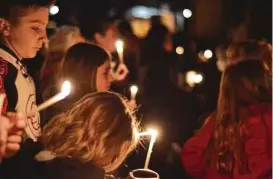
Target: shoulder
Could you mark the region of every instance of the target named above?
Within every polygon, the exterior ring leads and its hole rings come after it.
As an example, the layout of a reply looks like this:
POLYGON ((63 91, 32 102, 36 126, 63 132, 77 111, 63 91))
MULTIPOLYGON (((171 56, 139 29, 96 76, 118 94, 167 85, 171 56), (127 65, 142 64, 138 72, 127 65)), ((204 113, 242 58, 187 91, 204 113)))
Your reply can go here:
POLYGON ((10 78, 12 76, 16 76, 18 71, 13 65, 1 57, 0 58, 0 78, 3 79, 7 77, 10 78))
POLYGON ((51 176, 47 178, 54 179, 79 179, 77 178, 86 179, 103 179, 104 177, 104 171, 103 169, 96 166, 91 162, 89 162, 83 163, 75 159, 67 158, 56 158, 52 160, 45 162, 39 162, 42 167, 42 173, 46 174, 51 176))
POLYGON ((248 124, 250 125, 254 125, 260 123, 262 123, 266 125, 272 125, 272 103, 258 103, 260 104, 255 104, 250 106, 249 108, 250 114, 248 116, 248 124))

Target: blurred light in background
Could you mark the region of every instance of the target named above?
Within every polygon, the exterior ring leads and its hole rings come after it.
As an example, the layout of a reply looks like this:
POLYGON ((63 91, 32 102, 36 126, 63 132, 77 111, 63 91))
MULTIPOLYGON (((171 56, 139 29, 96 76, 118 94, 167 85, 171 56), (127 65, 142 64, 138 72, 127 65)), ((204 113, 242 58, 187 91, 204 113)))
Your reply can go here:
POLYGON ((50 15, 56 15, 59 11, 59 7, 55 5, 54 5, 50 7, 49 11, 50 15))
POLYGON ((213 55, 212 51, 210 50, 205 50, 204 55, 205 58, 210 59, 213 55))
POLYGON ((186 82, 187 82, 189 86, 193 87, 197 84, 201 83, 203 80, 203 75, 200 74, 195 71, 188 71, 186 74, 186 82))
POLYGON ((184 48, 182 46, 178 46, 176 49, 176 52, 178 55, 182 55, 184 52, 184 48))
POLYGON ((195 74, 197 75, 193 76, 193 82, 197 84, 201 83, 203 79, 203 76, 200 74, 195 74))
POLYGON ((188 9, 184 9, 183 12, 183 16, 186 18, 190 18, 192 15, 192 11, 188 9))
POLYGON ((148 7, 144 6, 136 6, 132 8, 131 12, 134 17, 147 19, 151 18, 151 17, 159 14, 158 10, 155 8, 148 7))

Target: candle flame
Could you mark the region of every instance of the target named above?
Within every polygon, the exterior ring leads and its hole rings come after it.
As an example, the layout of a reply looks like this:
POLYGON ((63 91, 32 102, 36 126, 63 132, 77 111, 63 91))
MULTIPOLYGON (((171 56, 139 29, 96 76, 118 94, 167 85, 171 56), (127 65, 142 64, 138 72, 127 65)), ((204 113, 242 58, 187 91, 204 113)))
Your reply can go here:
POLYGON ((158 131, 154 129, 150 128, 149 130, 148 128, 148 132, 153 136, 157 136, 158 135, 158 131))
POLYGON ((68 81, 64 81, 64 82, 62 86, 61 92, 64 98, 70 94, 71 90, 71 83, 68 81))
POLYGON ((138 91, 138 87, 136 85, 132 85, 130 88, 131 93, 136 94, 138 91))
POLYGON ((124 42, 122 40, 118 40, 116 43, 116 48, 118 53, 122 53, 123 51, 124 42))

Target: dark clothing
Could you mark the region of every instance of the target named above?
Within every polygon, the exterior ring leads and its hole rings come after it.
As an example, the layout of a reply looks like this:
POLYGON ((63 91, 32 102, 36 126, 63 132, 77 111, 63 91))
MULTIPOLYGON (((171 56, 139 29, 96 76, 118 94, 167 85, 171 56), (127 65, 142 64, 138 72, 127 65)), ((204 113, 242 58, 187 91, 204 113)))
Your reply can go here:
POLYGON ((91 162, 83 163, 75 159, 69 158, 54 158, 53 160, 40 162, 36 162, 36 169, 38 175, 39 173, 39 179, 104 179, 104 170, 101 168, 97 167, 91 162))
POLYGON ((37 143, 34 143, 31 139, 27 139, 24 143, 21 144, 21 148, 18 153, 14 156, 8 159, 5 159, 0 165, 0 178, 3 179, 19 179, 17 178, 24 179, 35 179, 37 178, 35 173, 34 164, 34 157, 42 148, 43 150, 42 146, 37 143))

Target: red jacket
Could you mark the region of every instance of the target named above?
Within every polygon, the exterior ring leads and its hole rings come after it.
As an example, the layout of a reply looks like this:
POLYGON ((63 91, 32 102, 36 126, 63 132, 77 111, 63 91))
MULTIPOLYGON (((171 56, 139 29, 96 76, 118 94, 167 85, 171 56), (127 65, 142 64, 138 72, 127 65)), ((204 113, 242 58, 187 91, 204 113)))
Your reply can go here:
POLYGON ((251 111, 251 115, 249 116, 247 128, 248 132, 245 143, 244 147, 244 151, 248 159, 247 163, 250 174, 239 174, 235 163, 235 168, 233 173, 229 175, 223 175, 212 169, 207 167, 204 156, 205 151, 207 147, 213 130, 212 123, 208 122, 197 134, 186 142, 182 150, 182 162, 186 171, 193 177, 199 179, 272 179, 272 104, 264 103, 252 105, 248 107, 251 111), (263 115, 264 122, 262 122, 261 117, 263 115))

